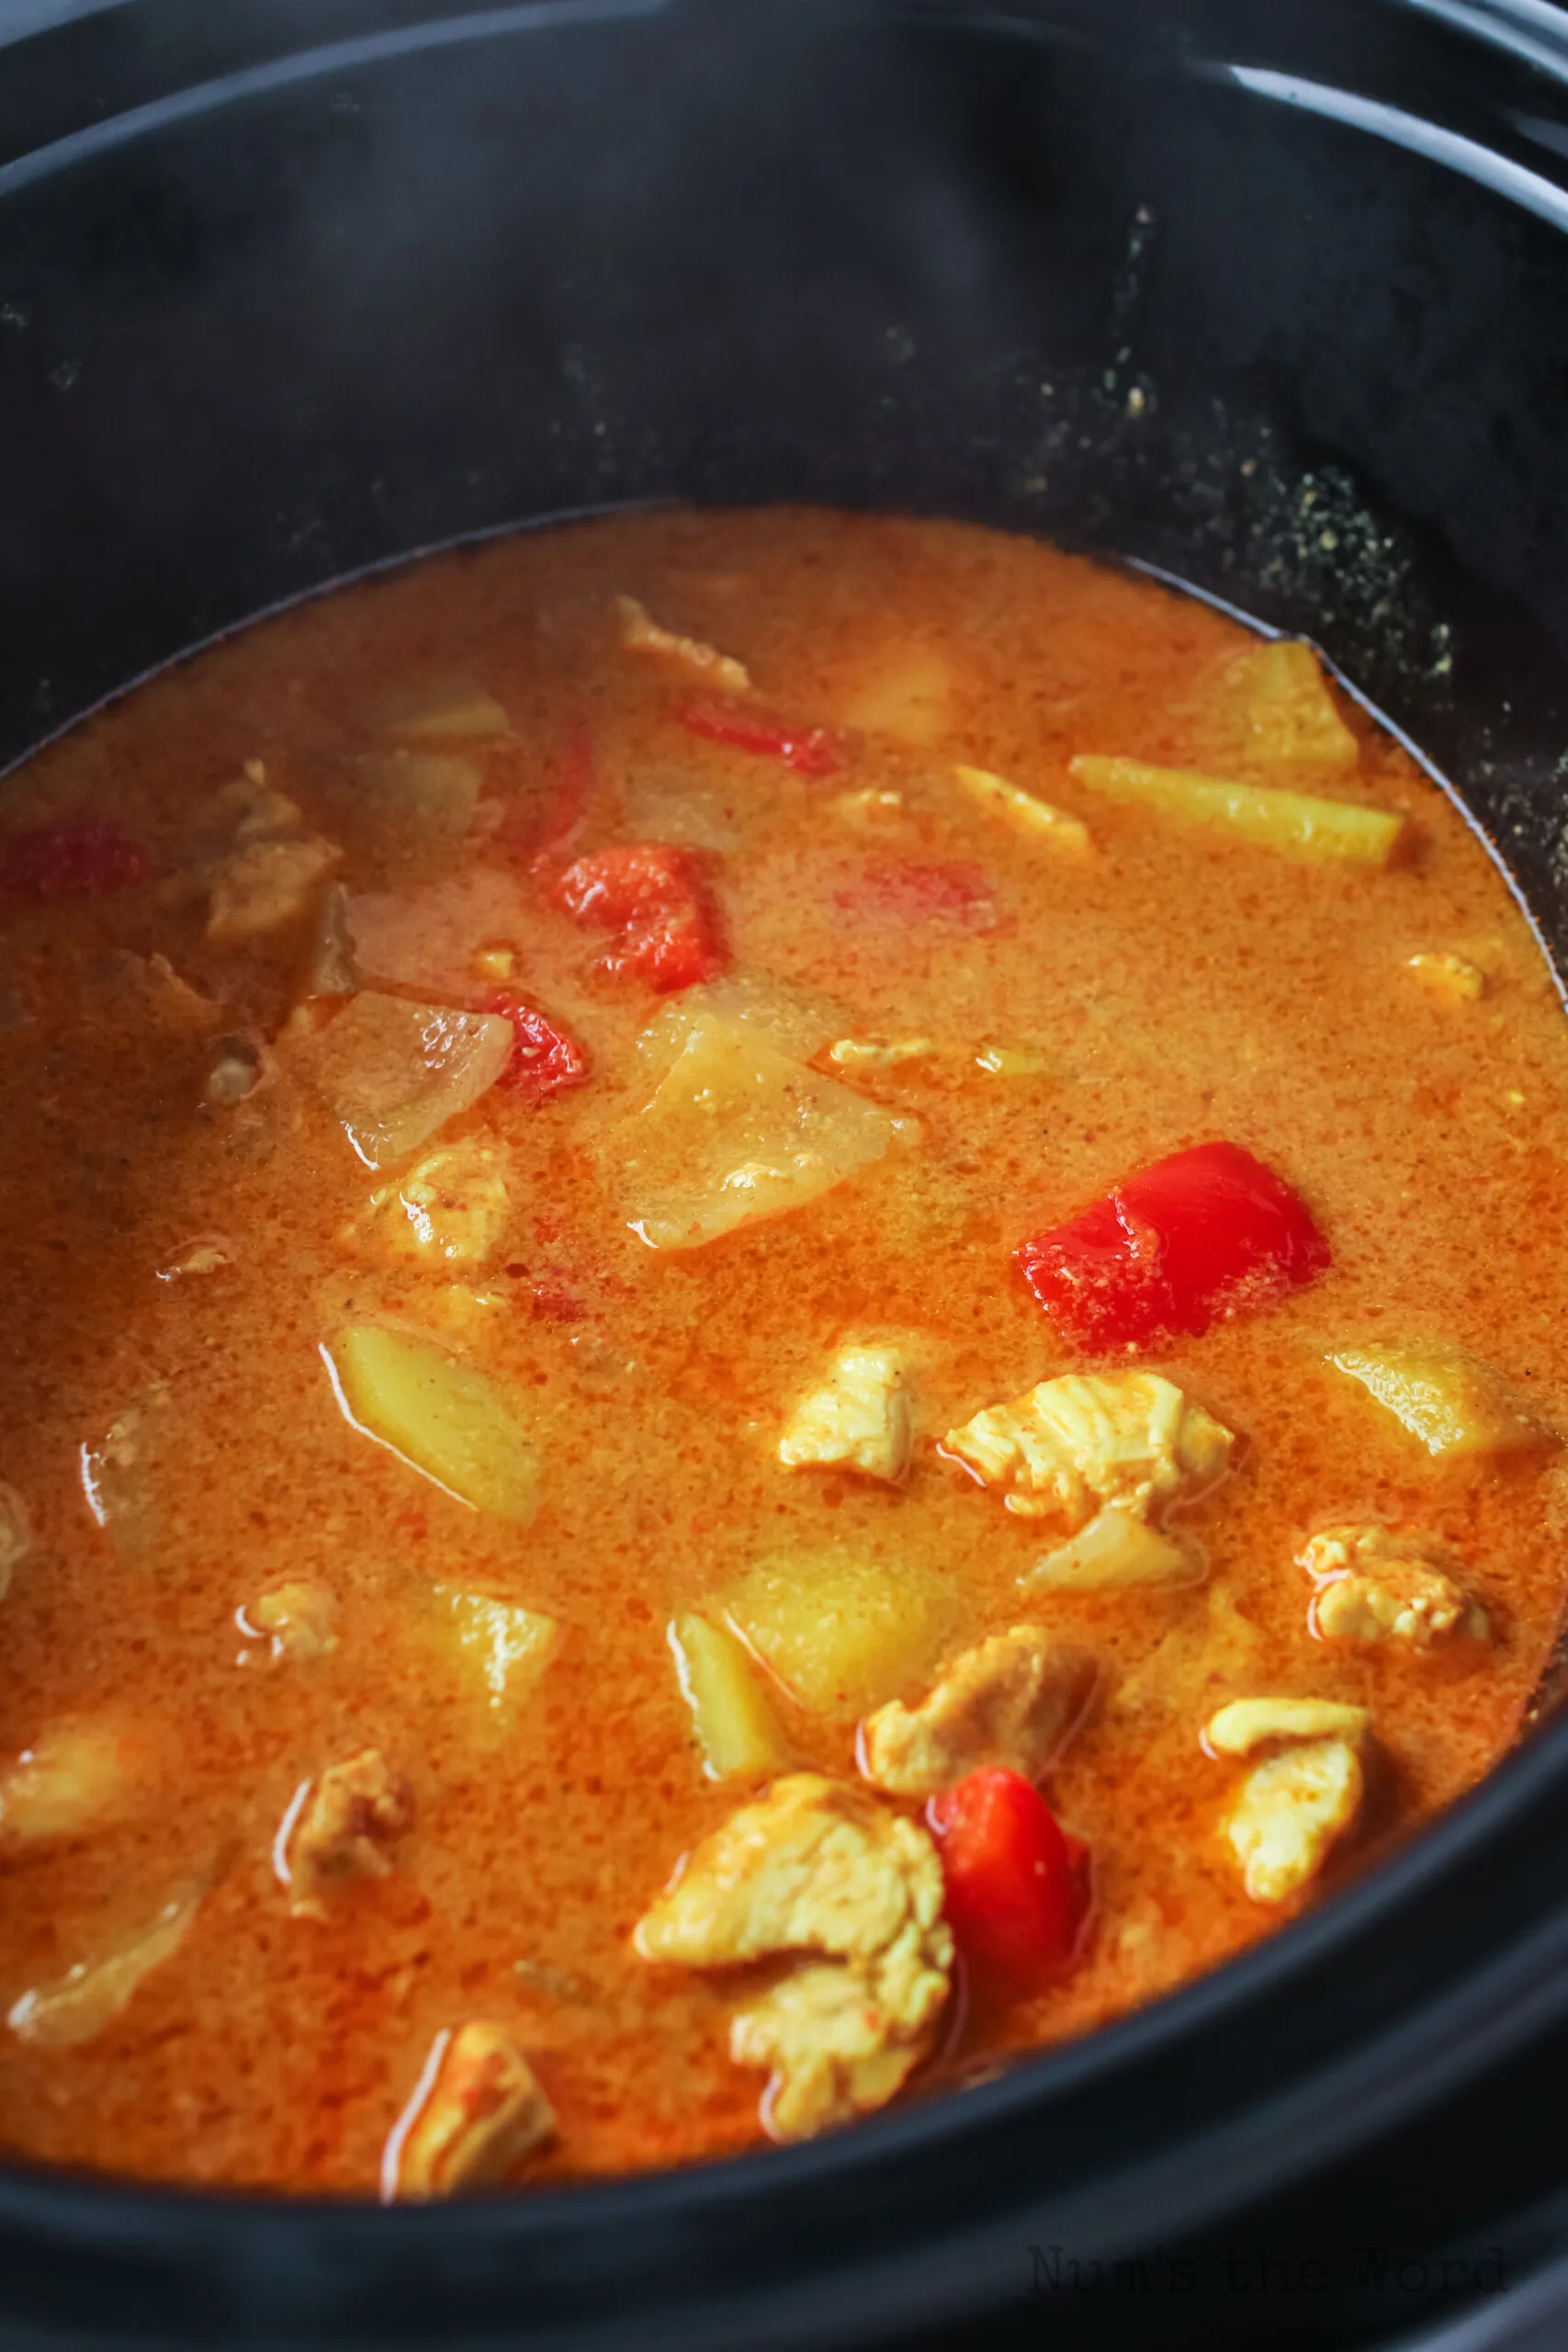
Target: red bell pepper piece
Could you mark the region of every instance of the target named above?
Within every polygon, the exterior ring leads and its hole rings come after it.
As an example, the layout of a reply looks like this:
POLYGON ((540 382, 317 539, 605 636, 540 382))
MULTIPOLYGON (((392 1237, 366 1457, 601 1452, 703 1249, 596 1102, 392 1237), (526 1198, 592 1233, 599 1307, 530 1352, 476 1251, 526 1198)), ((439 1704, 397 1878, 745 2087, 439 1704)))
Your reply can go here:
POLYGON ((578 921, 618 933, 621 942, 602 959, 607 972, 644 978, 657 992, 667 993, 716 976, 728 962, 694 865, 682 851, 661 844, 627 844, 577 859, 559 877, 551 895, 554 902, 578 921))
POLYGON ((142 848, 113 819, 67 819, 38 826, 15 834, 0 852, 0 888, 17 897, 42 901, 100 894, 133 886, 144 878, 149 868, 142 848))
POLYGON ((974 1969, 1021 1992, 1062 1971, 1073 1956, 1089 1908, 1088 1849, 1066 1833, 1031 1781, 999 1766, 978 1769, 929 1802, 926 1819, 938 1842, 945 1884, 945 1913, 960 1951, 974 1969))
POLYGON ((1263 1163, 1235 1144, 1216 1141, 1168 1157, 1136 1173, 1077 1217, 1026 1240, 1015 1253, 1030 1287, 1064 1338, 1091 1351, 1141 1348, 1173 1335, 1200 1336, 1217 1319, 1265 1306, 1313 1279, 1331 1263, 1329 1245, 1301 1198, 1263 1163))
POLYGON ((838 771, 844 760, 840 742, 832 730, 821 728, 804 728, 748 706, 699 699, 682 709, 682 719, 688 731, 755 755, 776 758, 796 772, 814 776, 826 776, 838 771))
POLYGON ((497 1082, 501 1088, 532 1101, 539 1102, 583 1084, 590 1075, 591 1064, 585 1049, 565 1029, 511 991, 497 989, 486 993, 483 1009, 504 1016, 513 1025, 514 1043, 513 1056, 497 1082))

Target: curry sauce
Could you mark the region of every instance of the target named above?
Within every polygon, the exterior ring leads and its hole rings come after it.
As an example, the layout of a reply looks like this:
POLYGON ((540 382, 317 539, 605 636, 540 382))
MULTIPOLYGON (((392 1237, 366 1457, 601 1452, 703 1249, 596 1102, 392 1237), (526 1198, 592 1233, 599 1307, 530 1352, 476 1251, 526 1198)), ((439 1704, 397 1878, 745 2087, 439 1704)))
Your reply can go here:
MULTIPOLYGON (((1372 1861, 1475 1782, 1517 1736, 1562 1614, 1568 1346, 1568 1046, 1553 978, 1502 874, 1459 809, 1316 664, 1150 581, 967 526, 784 511, 614 517, 438 556, 274 617, 160 675, 38 753, 10 779, 0 844, 0 1154, 9 1216, 0 1396, 6 1673, 0 1699, 0 2140, 18 2157, 211 2184, 392 2195, 604 2175, 718 2154, 879 2102, 792 2106, 731 2030, 815 1967, 827 1997, 890 1949, 859 1927, 743 1925, 721 1951, 694 1926, 704 1847, 749 1806, 821 1820, 911 1927, 923 1973, 903 2056, 853 2078, 918 2098, 1094 2027, 1230 1956, 1372 1861), (1032 1981, 968 1954, 942 1795, 867 1779, 965 1658, 1026 1628, 1014 1660, 1072 1660, 1037 1780, 1078 1891, 1064 1951, 1032 1981), (1020 1261, 1144 1172, 1219 1143, 1269 1177, 1319 1254, 1131 1340, 1043 1305, 1020 1261), (1292 1879, 1252 1868, 1241 1811, 1287 1804, 1307 1745, 1349 1774, 1292 1879), (1168 1408, 1190 1418, 1137 1489, 1041 1413, 1168 1408), (429 2118, 463 2067, 513 2118, 480 2165, 429 2118), (1339 1708, 1239 1733, 1220 1711, 1261 1699, 1339 1708), (976 1419, 1079 1381, 1024 1412, 991 1475, 976 1419), (1092 1523, 1137 1573, 1063 1567, 1092 1523)), ((1155 1232, 1122 1216, 1119 1282, 1155 1232)))

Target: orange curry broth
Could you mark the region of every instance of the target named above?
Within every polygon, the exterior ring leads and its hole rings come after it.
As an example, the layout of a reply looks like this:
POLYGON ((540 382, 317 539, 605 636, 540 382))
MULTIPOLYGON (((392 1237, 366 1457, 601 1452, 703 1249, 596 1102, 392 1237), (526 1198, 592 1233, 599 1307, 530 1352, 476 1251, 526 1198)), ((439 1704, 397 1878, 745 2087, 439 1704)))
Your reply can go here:
MULTIPOLYGON (((1046 1793, 1095 1856, 1094 1923, 1077 1970, 1032 1999, 974 2014, 914 2086, 919 2096, 1014 2052, 1075 2036, 1246 1947, 1282 1916, 1247 1902, 1216 1826, 1238 1773, 1201 1753, 1201 1724, 1225 1697, 1275 1690, 1366 1702, 1385 1764, 1369 1821, 1323 1876, 1328 1889, 1477 1780, 1514 1739, 1555 1636, 1562 1597, 1562 1486, 1551 1457, 1439 1464, 1322 1356, 1332 1346, 1425 1335, 1475 1349, 1551 1419, 1568 1413, 1568 1046, 1549 972, 1497 870, 1456 809, 1353 707, 1360 771, 1325 789, 1406 814, 1407 842, 1388 871, 1303 865, 1100 800, 1066 772, 1082 750, 1196 764, 1192 695, 1251 639, 1213 610, 1041 546, 953 525, 782 512, 639 515, 488 543, 308 604, 182 663, 39 753, 8 785, 7 824, 113 810, 163 877, 112 896, 10 909, 4 966, 26 1018, 0 1034, 0 1162, 13 1210, 4 1275, 3 1472, 24 1495, 37 1538, 6 1600, 0 1756, 10 1760, 57 1724, 112 1720, 130 1763, 110 1822, 61 1840, 1 1844, 0 2003, 62 1975, 194 1884, 205 1890, 189 1935, 96 2040, 50 2050, 0 2030, 0 2135, 23 2156, 197 2181, 365 2192, 437 2030, 476 2014, 513 2025, 561 2122, 530 2179, 605 2174, 734 2150, 757 2139, 761 2078, 726 2054, 734 1981, 641 1962, 628 1932, 679 1857, 745 1794, 705 1780, 664 1636, 671 1611, 712 1600, 757 1555, 833 1540, 939 1575, 954 1596, 953 1647, 1016 1623, 1046 1622, 1098 1656, 1101 1695, 1046 1793), (299 994, 299 938, 219 953, 182 889, 205 799, 253 760, 346 851, 349 890, 486 868, 485 940, 500 889, 515 902, 519 985, 587 1044, 592 1081, 542 1106, 492 1091, 456 1124, 505 1145, 514 1204, 498 1264, 459 1281, 501 1298, 461 1315, 433 1281, 339 1238, 375 1185, 278 1041, 272 1081, 227 1112, 200 1105, 212 1031, 116 952, 154 953, 222 1004, 220 1029, 277 1035, 299 994), (1011 1249, 1149 1159, 1219 1136, 1253 1149, 1303 1193, 1333 1245, 1333 1271, 1296 1296, 1151 1360, 1244 1438, 1235 1470, 1188 1516, 1211 1569, 1203 1588, 1019 1596, 1041 1538, 936 1453, 942 1430, 1073 1363, 1016 1274, 1011 1249), (913 1065, 850 1082, 921 1122, 921 1140, 803 1209, 688 1252, 650 1251, 627 1228, 614 1179, 615 1122, 656 998, 592 970, 604 940, 549 910, 515 842, 540 828, 582 726, 595 775, 574 847, 651 837, 695 846, 739 971, 832 999, 845 1031, 1042 1047, 1051 1074, 1014 1082, 913 1065), (345 1423, 317 1351, 349 1314, 422 1324, 530 1398, 544 1469, 540 1514, 523 1532, 469 1510, 345 1423), (505 836, 393 855, 345 781, 388 697, 460 678, 502 702, 522 750, 486 774, 505 836), (1450 1552, 1494 1617, 1494 1644, 1427 1658, 1314 1643, 1296 1549, 1314 1525, 1380 1519, 1450 1552), (864 729, 828 780, 693 737, 677 714, 704 681, 618 643, 619 592, 750 664, 759 704, 810 726, 840 723, 877 673, 924 648, 948 673, 914 742, 864 729), (843 1337, 869 1328, 920 1335, 920 1442, 903 1490, 778 1465, 780 1419, 843 1337), (388 1878, 350 1891, 323 1921, 291 1917, 271 1849, 298 1784, 371 1742, 409 1775, 418 1815, 388 1878), (431 1577, 549 1611, 567 1631, 536 1693, 502 1743, 412 1624, 431 1577), (152 1390, 161 1414, 154 1520, 144 1542, 118 1548, 85 1508, 78 1452, 152 1390), (847 908, 868 865, 894 856, 982 867, 996 925, 847 908), (235 1611, 297 1577, 329 1585, 341 1608, 331 1656, 272 1662, 235 1611), (956 760, 992 769, 1089 821, 1091 857, 1026 840, 950 786, 956 760), (1434 1003, 1405 967, 1420 950, 1458 950, 1489 975, 1481 1002, 1434 1003), (222 1236, 232 1262, 175 1282, 157 1274, 195 1234, 222 1236), (844 817, 836 796, 874 787, 906 795, 874 834, 844 817)), ((853 1724, 820 1724, 773 1694, 803 1758, 852 1774, 853 1724)))

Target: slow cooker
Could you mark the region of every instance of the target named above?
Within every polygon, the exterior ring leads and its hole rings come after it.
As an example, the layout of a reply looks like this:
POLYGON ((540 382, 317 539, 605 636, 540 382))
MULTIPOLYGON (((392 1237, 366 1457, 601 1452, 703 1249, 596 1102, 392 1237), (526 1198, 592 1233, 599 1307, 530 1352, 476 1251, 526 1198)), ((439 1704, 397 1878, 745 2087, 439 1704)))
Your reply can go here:
MULTIPOLYGON (((1568 947, 1568 14, 1544 0, 0 0, 0 763, 8 763, 151 669, 273 606, 433 546, 632 501, 807 501, 971 515, 1146 567, 1317 644, 1460 796, 1559 956, 1568 947)), ((1547 1692, 1514 1758, 1427 1836, 1262 1949, 1089 2041, 819 2143, 622 2185, 406 2210, 164 2192, 100 2178, 0 2171, 0 2342, 19 2347, 627 2347, 835 2345, 1547 2347, 1568 2339, 1568 1730, 1547 1692)))

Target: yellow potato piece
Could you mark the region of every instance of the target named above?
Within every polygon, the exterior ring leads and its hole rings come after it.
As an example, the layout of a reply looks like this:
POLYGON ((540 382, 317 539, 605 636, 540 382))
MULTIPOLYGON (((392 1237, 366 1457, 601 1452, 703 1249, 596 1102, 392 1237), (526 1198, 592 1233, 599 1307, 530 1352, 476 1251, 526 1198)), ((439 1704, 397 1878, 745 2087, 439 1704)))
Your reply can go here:
POLYGON ((1533 1419, 1499 1373, 1461 1351, 1408 1346, 1346 1350, 1330 1354, 1327 1361, 1357 1381, 1435 1456, 1452 1457, 1519 1451, 1558 1443, 1557 1436, 1533 1419))
POLYGON ((685 1613, 673 1620, 667 1632, 682 1691, 691 1713, 694 1732, 702 1749, 705 1773, 711 1779, 764 1779, 791 1767, 792 1752, 744 1646, 733 1634, 696 1614, 685 1613))
POLYGON ((381 732, 406 740, 485 740, 509 735, 512 726, 506 710, 492 695, 475 686, 450 683, 412 693, 383 706, 378 723, 381 732))
POLYGON ((516 1524, 528 1524, 536 1509, 540 1469, 536 1451, 495 1382, 437 1345, 380 1325, 349 1327, 332 1342, 330 1354, 344 1404, 354 1421, 439 1484, 477 1509, 516 1524))
POLYGON ((1393 813, 1289 790, 1222 779, 1195 771, 1157 767, 1134 759, 1084 754, 1068 763, 1074 780, 1119 802, 1149 809, 1152 813, 1259 845, 1299 862, 1352 864, 1381 867, 1386 864, 1401 831, 1402 818, 1393 813))
POLYGON ((897 1136, 914 1129, 860 1094, 809 1069, 768 1041, 758 1023, 705 1014, 694 1021, 678 1055, 650 1099, 621 1132, 624 1195, 633 1230, 651 1248, 678 1250, 700 1247, 743 1225, 800 1207, 885 1155, 897 1136))
POLYGON ((468 1686, 479 1695, 491 1729, 499 1735, 511 1729, 525 1701, 534 1694, 560 1640, 559 1622, 548 1614, 444 1584, 432 1587, 434 1626, 442 1646, 457 1659, 468 1686))
POLYGON ((1271 766, 1309 767, 1325 775, 1353 771, 1359 756, 1356 738, 1341 718, 1314 649, 1300 640, 1281 639, 1260 647, 1228 663, 1204 696, 1226 741, 1245 760, 1271 766))
POLYGON ((918 745, 933 741, 945 733, 949 721, 952 680, 947 663, 935 650, 916 645, 899 650, 864 681, 843 709, 842 719, 847 726, 918 745))
POLYGON ((728 1595, 726 1615, 756 1656, 805 1706, 824 1717, 852 1718, 896 1698, 931 1670, 953 1623, 954 1605, 949 1589, 935 1574, 906 1566, 895 1569, 849 1551, 825 1550, 771 1558, 748 1570, 728 1595))
POLYGON ((961 764, 954 767, 953 775, 981 808, 1004 819, 1016 831, 1078 851, 1089 848, 1089 831, 1082 821, 989 771, 961 764))

